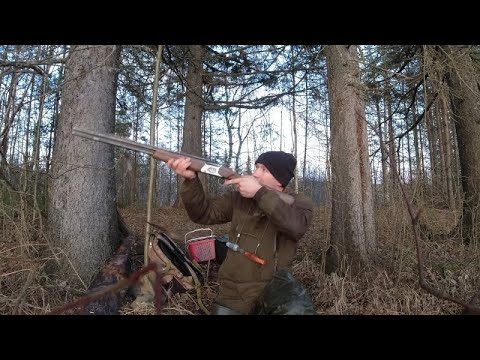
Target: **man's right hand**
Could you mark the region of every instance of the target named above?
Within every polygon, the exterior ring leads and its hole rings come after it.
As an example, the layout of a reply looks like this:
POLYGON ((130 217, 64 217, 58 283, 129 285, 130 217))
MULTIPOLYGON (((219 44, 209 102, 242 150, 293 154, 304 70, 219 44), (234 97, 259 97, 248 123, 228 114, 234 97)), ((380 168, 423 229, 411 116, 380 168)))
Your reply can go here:
POLYGON ((188 179, 194 179, 196 176, 196 172, 192 171, 193 170, 188 170, 188 168, 191 164, 191 159, 187 157, 183 157, 181 158, 173 159, 168 160, 167 164, 175 173, 188 179))

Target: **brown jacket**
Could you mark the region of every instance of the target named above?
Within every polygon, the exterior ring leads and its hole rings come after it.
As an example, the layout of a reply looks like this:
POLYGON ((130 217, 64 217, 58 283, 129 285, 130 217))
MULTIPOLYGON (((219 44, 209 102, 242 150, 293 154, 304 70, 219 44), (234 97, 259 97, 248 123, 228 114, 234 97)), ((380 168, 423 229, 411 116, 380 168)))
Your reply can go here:
POLYGON ((290 194, 296 198, 293 204, 289 205, 282 201, 275 192, 262 187, 252 199, 244 198, 236 191, 228 192, 221 196, 213 199, 206 199, 201 183, 198 177, 192 180, 184 180, 181 190, 181 196, 190 219, 198 224, 217 224, 231 222, 231 226, 229 234, 230 241, 235 242, 243 249, 255 253, 266 261, 266 265, 261 265, 256 263, 239 253, 228 250, 227 255, 219 270, 218 278, 220 284, 219 293, 216 301, 222 305, 246 314, 250 313, 268 281, 272 279, 273 273, 277 270, 290 268, 295 255, 297 242, 305 233, 311 222, 313 204, 309 198, 301 194, 290 194))

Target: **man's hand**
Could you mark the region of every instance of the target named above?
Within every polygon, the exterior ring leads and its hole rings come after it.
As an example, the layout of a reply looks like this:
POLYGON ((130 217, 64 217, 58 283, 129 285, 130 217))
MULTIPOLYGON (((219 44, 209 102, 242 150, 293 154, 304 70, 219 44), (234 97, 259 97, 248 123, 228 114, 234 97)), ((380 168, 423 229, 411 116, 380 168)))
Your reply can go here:
POLYGON ((167 164, 175 173, 188 179, 193 179, 196 177, 196 173, 192 170, 188 170, 188 168, 191 164, 191 159, 187 157, 181 157, 183 158, 173 159, 168 160, 167 164))
POLYGON ((245 175, 235 179, 225 181, 224 184, 225 185, 237 184, 237 189, 242 197, 249 198, 253 198, 257 192, 262 186, 259 182, 254 176, 250 175, 245 175))

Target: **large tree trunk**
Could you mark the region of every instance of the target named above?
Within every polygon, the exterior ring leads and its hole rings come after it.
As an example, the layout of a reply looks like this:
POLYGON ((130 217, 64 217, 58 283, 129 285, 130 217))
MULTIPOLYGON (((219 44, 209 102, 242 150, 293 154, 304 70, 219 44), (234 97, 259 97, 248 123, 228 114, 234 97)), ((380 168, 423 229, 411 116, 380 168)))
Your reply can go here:
POLYGON ((189 51, 186 99, 184 120, 183 141, 181 151, 193 155, 202 156, 201 131, 201 123, 203 111, 203 99, 202 95, 203 75, 203 68, 202 64, 204 48, 200 45, 193 45, 189 47, 189 51))
POLYGON ((344 258, 354 272, 360 269, 369 262, 371 256, 376 246, 373 211, 373 204, 370 172, 368 158, 367 140, 364 101, 364 96, 360 82, 357 46, 341 46, 327 46, 328 81, 331 121, 331 142, 332 150, 331 154, 332 176, 332 221, 331 246, 327 254, 326 265, 326 272, 336 271, 344 258))
MULTIPOLYGON (((202 157, 202 145, 201 141, 202 137, 201 126, 203 110, 203 99, 202 95, 203 77, 203 65, 204 49, 202 45, 190 45, 188 48, 188 68, 186 89, 186 97, 184 118, 183 139, 181 152, 202 157)), ((178 196, 176 204, 181 205, 181 200, 178 196)), ((180 179, 178 184, 179 188, 183 179, 180 179)), ((200 178, 204 180, 203 174, 200 178)))
POLYGON ((71 275, 72 280, 80 280, 86 286, 119 244, 117 221, 113 146, 72 136, 71 131, 73 126, 90 129, 104 133, 114 133, 116 82, 120 50, 118 46, 74 46, 66 65, 65 81, 62 93, 61 109, 54 147, 50 181, 49 222, 50 238, 54 245, 62 249, 69 261, 62 262, 60 269, 71 275))
POLYGON ((468 243, 478 241, 480 220, 480 213, 479 209, 480 203, 480 109, 479 105, 480 93, 480 84, 479 77, 466 46, 446 46, 444 49, 449 56, 447 81, 450 88, 450 96, 452 107, 452 113, 456 129, 460 162, 462 185, 464 194, 463 205, 463 219, 462 219, 464 242, 468 243))

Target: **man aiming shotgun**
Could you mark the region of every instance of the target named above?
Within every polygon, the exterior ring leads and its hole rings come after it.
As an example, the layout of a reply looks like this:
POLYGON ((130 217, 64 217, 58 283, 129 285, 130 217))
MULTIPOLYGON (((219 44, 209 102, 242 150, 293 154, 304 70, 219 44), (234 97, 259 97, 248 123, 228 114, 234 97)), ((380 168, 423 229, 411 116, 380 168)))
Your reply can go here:
POLYGON ((219 292, 213 307, 212 314, 221 315, 262 314, 314 314, 313 306, 306 292, 291 275, 291 267, 297 248, 297 243, 303 236, 311 224, 313 205, 309 198, 301 194, 286 194, 285 189, 293 177, 296 161, 293 155, 280 151, 271 151, 261 154, 256 161, 253 175, 240 175, 225 167, 210 163, 206 160, 186 154, 176 153, 113 136, 98 134, 84 130, 74 129, 73 134, 151 154, 155 159, 165 161, 175 173, 185 178, 179 191, 190 219, 199 224, 218 224, 231 222, 229 237, 232 251, 228 252, 219 270, 219 292), (197 174, 201 172, 226 178, 225 185, 236 185, 237 191, 227 192, 219 197, 207 198, 197 174), (268 284, 275 284, 280 289, 288 289, 288 294, 282 293, 282 304, 276 299, 268 298, 265 294, 280 294, 268 284), (257 257, 263 261, 251 261, 257 257), (245 252, 254 256, 246 257, 245 252))

